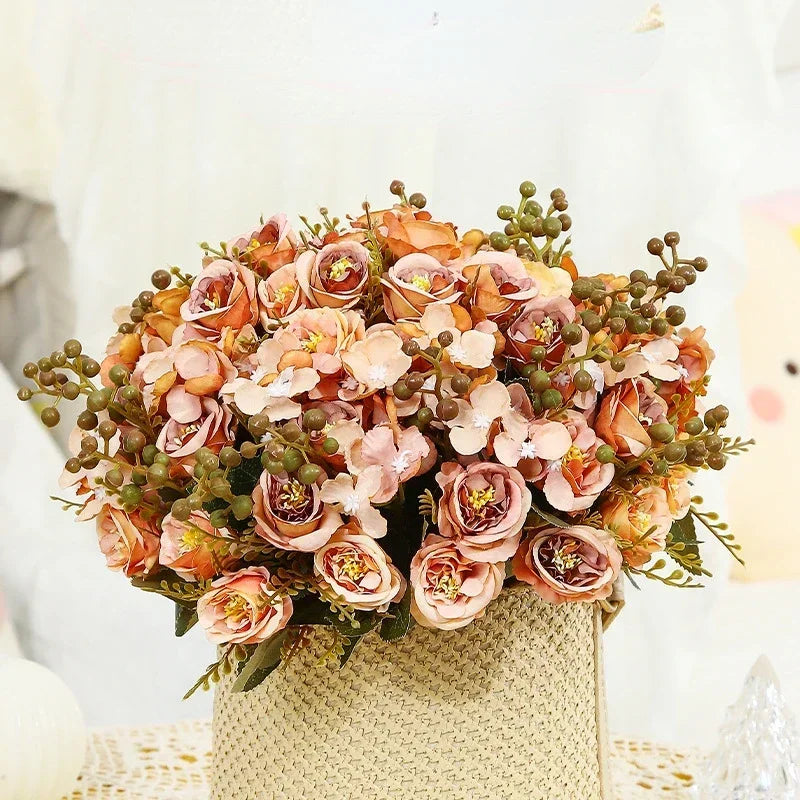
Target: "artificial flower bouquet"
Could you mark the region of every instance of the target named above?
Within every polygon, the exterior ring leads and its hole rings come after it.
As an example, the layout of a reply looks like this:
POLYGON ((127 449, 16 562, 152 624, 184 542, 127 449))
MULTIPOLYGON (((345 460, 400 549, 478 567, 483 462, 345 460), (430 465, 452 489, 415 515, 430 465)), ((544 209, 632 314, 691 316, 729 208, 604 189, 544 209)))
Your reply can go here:
POLYGON ((342 221, 320 208, 322 223, 304 218, 297 233, 282 213, 218 247, 202 242, 203 262, 196 277, 174 268, 153 273, 153 287, 113 314, 118 326, 100 363, 84 354, 77 340, 23 369, 36 387, 20 389, 20 399, 48 398, 40 418, 48 427, 58 424, 61 399, 83 401, 60 485, 76 490, 78 519, 93 519, 108 566, 123 573, 135 586, 173 599, 179 636, 196 623, 224 650, 202 681, 206 686, 226 663, 250 678, 241 687, 252 687, 304 643, 313 625, 330 629, 331 655, 343 662, 373 628, 389 641, 403 636, 412 624, 448 630, 471 624, 509 584, 523 582, 552 604, 603 600, 620 574, 688 587, 705 573, 694 529, 698 522, 736 555, 737 546, 713 514, 699 510, 690 488, 693 471, 720 468, 749 443, 723 435, 728 409, 703 406, 713 354, 701 327, 683 327, 685 311, 668 298, 685 290, 707 266, 705 258, 679 258, 677 232, 647 242, 658 271, 579 276, 569 251, 571 222, 564 190, 554 189, 543 207, 531 181, 521 183, 519 204, 497 208, 504 232, 466 231, 432 218, 423 196, 394 181, 395 206, 342 221), (255 654, 258 670, 243 670, 255 654))
MULTIPOLYGON (((519 202, 496 209, 505 229, 488 234, 433 219, 422 196, 394 181, 395 205, 342 220, 321 207, 321 222, 302 217, 297 232, 282 213, 263 220, 253 231, 214 246, 204 242, 199 274, 160 269, 152 275, 152 286, 114 314, 117 327, 100 362, 84 354, 76 339, 23 371, 36 386, 20 389, 20 400, 51 399, 40 413, 45 426, 57 425, 61 399, 84 402, 61 481, 80 520, 94 519, 106 563, 140 588, 174 600, 178 636, 197 623, 218 647, 218 657, 194 688, 229 679, 231 692, 250 692, 281 664, 286 668, 314 643, 325 642, 320 659, 343 665, 369 641, 397 642, 416 626, 441 638, 480 619, 501 595, 525 585, 537 603, 585 606, 608 599, 621 576, 687 587, 706 574, 696 533, 698 523, 737 557, 738 547, 715 514, 701 509, 690 488, 693 472, 719 468, 750 443, 724 435, 728 409, 704 404, 713 354, 700 327, 684 327, 685 310, 673 302, 708 267, 704 257, 679 257, 676 231, 646 243, 656 269, 581 277, 570 254, 568 201, 560 188, 541 204, 531 181, 521 183, 519 202)), ((533 607, 531 598, 497 623, 509 626, 533 607)))

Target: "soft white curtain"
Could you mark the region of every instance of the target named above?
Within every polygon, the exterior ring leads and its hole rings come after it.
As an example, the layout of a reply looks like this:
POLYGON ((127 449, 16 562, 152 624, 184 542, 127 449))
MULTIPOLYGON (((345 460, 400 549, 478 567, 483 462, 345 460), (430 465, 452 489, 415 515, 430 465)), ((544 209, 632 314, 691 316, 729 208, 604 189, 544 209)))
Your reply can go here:
MULTIPOLYGON (((634 26, 648 13, 649 0, 481 3, 467 0, 381 4, 363 2, 156 0, 27 0, 32 11, 30 65, 38 75, 59 135, 59 154, 52 173, 52 190, 77 292, 77 334, 99 348, 109 332, 108 310, 136 295, 153 269, 176 263, 190 270, 197 265, 200 239, 218 240, 247 229, 260 213, 311 211, 321 203, 338 213, 357 212, 365 195, 379 206, 393 177, 428 195, 430 210, 469 226, 495 227, 493 209, 513 197, 519 179, 532 178, 546 191, 561 184, 570 197, 576 260, 585 271, 627 270, 643 265, 645 240, 668 229, 680 229, 688 253, 706 255, 714 265, 687 302, 718 342, 733 341, 729 311, 741 274, 737 245, 738 174, 778 101, 769 57, 781 3, 772 8, 757 0, 676 0, 662 3, 665 27, 634 34, 634 26)), ((608 662, 613 727, 625 732, 689 741, 695 729, 686 712, 713 601, 725 582, 725 555, 711 553, 720 575, 712 590, 684 595, 651 587, 629 599, 629 607, 610 635, 608 662)), ((191 678, 186 663, 202 668, 201 644, 169 643, 166 628, 132 615, 120 619, 123 601, 106 595, 97 560, 87 560, 58 601, 61 643, 75 642, 73 682, 84 684, 83 699, 93 720, 172 718, 180 712, 147 682, 191 678), (125 625, 131 635, 117 667, 136 692, 103 694, 91 650, 77 647, 85 638, 84 622, 65 612, 81 589, 95 593, 93 633, 100 642, 108 625, 125 625)), ((732 398, 737 384, 736 352, 722 347, 716 379, 720 397, 732 398)), ((40 648, 35 655, 61 665, 56 655, 40 648)), ((29 558, 37 546, 32 540, 17 556, 29 558)))

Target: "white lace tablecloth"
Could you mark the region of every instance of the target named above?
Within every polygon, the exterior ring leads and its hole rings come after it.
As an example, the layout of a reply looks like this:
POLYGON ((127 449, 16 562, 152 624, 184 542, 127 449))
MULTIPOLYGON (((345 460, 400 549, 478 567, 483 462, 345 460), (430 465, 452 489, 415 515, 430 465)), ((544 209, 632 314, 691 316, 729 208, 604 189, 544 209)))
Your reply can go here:
MULTIPOLYGON (((207 800, 206 768, 209 760, 211 741, 210 722, 199 721, 147 727, 96 730, 91 734, 86 766, 76 789, 66 800, 207 800)), ((667 797, 677 800, 689 799, 694 774, 700 759, 700 753, 691 750, 679 751, 644 741, 615 739, 612 744, 612 767, 618 800, 644 800, 667 797)))

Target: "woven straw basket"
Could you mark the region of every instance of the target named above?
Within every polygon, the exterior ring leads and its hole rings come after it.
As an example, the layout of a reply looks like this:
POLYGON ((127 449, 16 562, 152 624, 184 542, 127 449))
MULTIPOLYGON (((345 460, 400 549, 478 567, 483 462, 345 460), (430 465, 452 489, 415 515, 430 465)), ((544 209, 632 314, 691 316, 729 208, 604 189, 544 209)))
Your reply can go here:
POLYGON ((230 677, 218 684, 215 702, 211 800, 410 800, 420 798, 467 800, 611 800, 601 642, 603 610, 599 606, 580 603, 555 606, 541 601, 529 590, 506 591, 489 608, 484 618, 459 631, 432 631, 415 626, 403 640, 390 644, 369 633, 342 670, 316 666, 321 651, 309 647, 247 694, 232 694, 230 677))

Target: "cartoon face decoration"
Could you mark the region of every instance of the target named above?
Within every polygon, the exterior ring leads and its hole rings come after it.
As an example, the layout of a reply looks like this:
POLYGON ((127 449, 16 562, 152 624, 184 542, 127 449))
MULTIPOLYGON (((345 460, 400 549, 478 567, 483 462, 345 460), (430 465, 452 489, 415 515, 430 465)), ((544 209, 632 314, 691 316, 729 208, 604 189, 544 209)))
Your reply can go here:
POLYGON ((735 577, 745 580, 758 580, 800 577, 800 529, 789 510, 795 503, 798 489, 795 455, 800 448, 800 336, 797 331, 797 310, 792 292, 781 291, 779 287, 792 285, 800 274, 800 193, 784 193, 748 203, 742 211, 743 230, 747 256, 747 281, 740 295, 737 308, 742 358, 742 376, 750 419, 748 428, 757 445, 749 452, 747 468, 734 471, 730 492, 731 526, 742 545, 747 569, 735 568, 735 577))

